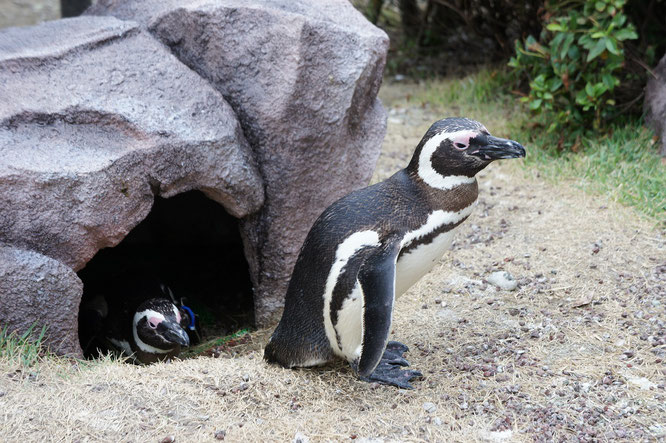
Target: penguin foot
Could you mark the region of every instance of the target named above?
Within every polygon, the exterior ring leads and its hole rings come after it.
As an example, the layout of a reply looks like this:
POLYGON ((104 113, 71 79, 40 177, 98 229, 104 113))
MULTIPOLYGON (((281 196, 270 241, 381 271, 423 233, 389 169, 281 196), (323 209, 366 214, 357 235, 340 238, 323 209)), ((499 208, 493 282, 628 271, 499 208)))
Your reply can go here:
POLYGON ((422 377, 422 373, 416 370, 403 370, 399 368, 409 366, 408 362, 402 355, 408 351, 408 347, 401 343, 394 341, 388 343, 381 360, 372 374, 367 377, 360 377, 361 381, 376 382, 404 389, 415 389, 409 382, 413 379, 422 377))

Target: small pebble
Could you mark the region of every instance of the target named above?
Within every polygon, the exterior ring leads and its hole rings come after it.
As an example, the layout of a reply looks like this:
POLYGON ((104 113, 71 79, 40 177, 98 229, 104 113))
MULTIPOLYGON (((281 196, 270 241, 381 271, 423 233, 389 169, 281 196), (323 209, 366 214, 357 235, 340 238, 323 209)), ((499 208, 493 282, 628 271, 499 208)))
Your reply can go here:
POLYGON ((226 430, 218 430, 214 432, 214 435, 215 439, 220 440, 224 440, 226 435, 226 430))
POLYGON ((293 443, 309 443, 309 438, 299 432, 297 432, 293 440, 293 443))
POLYGON ((160 443, 172 443, 176 441, 175 436, 171 435, 164 437, 161 441, 160 439, 160 443))
POLYGON ((427 412, 432 414, 433 413, 437 411, 437 406, 433 403, 429 402, 425 402, 423 405, 424 410, 427 412))
POLYGON ((250 375, 249 374, 245 374, 242 376, 242 380, 246 382, 248 382, 250 378, 250 375))
POLYGON ((491 274, 486 280, 490 283, 504 290, 508 291, 512 291, 516 289, 518 285, 518 283, 511 274, 505 271, 496 271, 491 274))

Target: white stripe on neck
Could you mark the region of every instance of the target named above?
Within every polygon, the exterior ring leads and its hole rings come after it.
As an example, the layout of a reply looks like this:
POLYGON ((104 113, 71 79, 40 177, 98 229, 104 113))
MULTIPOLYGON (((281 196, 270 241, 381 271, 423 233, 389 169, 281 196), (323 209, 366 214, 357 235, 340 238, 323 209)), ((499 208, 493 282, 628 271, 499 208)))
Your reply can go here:
POLYGON ((146 317, 146 318, 155 317, 159 318, 163 321, 165 321, 164 315, 160 313, 153 310, 148 309, 140 312, 135 313, 133 321, 133 336, 136 344, 139 349, 144 352, 148 353, 161 354, 165 354, 171 351, 167 350, 160 349, 145 343, 139 337, 137 331, 137 325, 141 318, 146 317))
POLYGON ((456 212, 440 210, 437 210, 429 214, 426 223, 417 229, 407 232, 401 242, 401 249, 407 247, 414 241, 429 234, 444 225, 453 224, 457 223, 470 215, 477 204, 477 199, 468 206, 456 212))
POLYGON ((447 132, 443 132, 434 136, 425 143, 419 156, 418 165, 418 174, 425 183, 435 188, 443 190, 448 190, 460 185, 473 183, 476 177, 470 177, 458 175, 452 176, 443 176, 435 171, 432 166, 431 159, 434 153, 441 143, 446 139, 452 139, 474 133, 474 131, 464 130, 463 131, 447 132))

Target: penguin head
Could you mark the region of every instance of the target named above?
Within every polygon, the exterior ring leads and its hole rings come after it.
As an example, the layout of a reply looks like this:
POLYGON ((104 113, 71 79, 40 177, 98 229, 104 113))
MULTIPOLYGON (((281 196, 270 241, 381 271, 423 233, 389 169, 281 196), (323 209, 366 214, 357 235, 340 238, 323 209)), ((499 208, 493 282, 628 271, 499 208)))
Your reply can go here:
POLYGON ((426 182, 435 175, 440 177, 461 176, 472 177, 494 160, 516 158, 525 156, 525 150, 523 146, 515 141, 491 136, 485 126, 478 122, 467 118, 447 118, 435 122, 428 130, 419 144, 408 168, 414 171, 426 182))
POLYGON ((190 342, 188 335, 181 325, 182 317, 181 311, 169 300, 161 298, 154 298, 145 301, 137 308, 133 320, 133 333, 136 344, 140 350, 150 353, 161 354, 182 346, 189 346, 190 342))

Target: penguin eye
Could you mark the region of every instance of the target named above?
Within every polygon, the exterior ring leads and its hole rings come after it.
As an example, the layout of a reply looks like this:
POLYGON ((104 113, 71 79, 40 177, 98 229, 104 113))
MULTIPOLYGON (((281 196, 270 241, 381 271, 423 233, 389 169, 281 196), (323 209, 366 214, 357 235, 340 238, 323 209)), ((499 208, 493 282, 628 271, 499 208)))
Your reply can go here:
POLYGON ((159 319, 155 318, 156 317, 152 317, 148 319, 148 324, 151 329, 156 329, 159 323, 159 319))
POLYGON ((459 150, 463 150, 467 149, 468 145, 460 142, 456 142, 455 144, 454 142, 454 147, 459 150))

